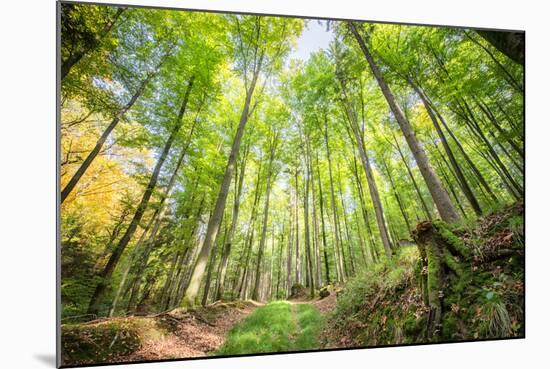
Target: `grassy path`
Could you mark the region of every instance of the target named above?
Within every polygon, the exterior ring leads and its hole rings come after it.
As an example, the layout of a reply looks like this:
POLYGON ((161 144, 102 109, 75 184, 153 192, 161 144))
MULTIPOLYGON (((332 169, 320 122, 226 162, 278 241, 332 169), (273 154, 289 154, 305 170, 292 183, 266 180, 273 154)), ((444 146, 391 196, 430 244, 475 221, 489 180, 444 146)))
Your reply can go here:
POLYGON ((226 336, 226 340, 222 347, 216 351, 214 355, 230 355, 267 352, 297 351, 314 349, 319 347, 319 336, 324 324, 324 319, 317 308, 309 304, 294 304, 284 301, 277 301, 257 309, 245 319, 233 327, 226 336))

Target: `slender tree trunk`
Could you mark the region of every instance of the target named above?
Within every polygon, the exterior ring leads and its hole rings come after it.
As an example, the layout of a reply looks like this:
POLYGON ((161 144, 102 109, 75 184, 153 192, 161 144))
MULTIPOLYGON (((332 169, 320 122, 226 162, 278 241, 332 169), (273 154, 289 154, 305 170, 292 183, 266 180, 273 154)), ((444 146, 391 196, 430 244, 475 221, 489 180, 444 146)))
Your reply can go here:
POLYGON ((189 97, 195 77, 191 77, 188 83, 183 102, 177 117, 175 124, 154 168, 152 175, 146 188, 132 220, 124 234, 117 245, 104 269, 99 275, 101 279, 96 288, 89 304, 88 313, 97 314, 103 298, 108 282, 122 254, 135 232, 148 206, 149 201, 155 188, 163 165, 168 155, 172 145, 183 123, 182 119, 186 109, 189 97))
MULTIPOLYGON (((447 174, 445 168, 439 161, 435 156, 434 161, 439 168, 440 173, 441 173, 443 178, 457 205, 459 209, 465 218, 467 218, 467 214, 461 204, 462 203, 455 191, 454 186, 451 180, 447 174)), ((444 163, 451 173, 453 173, 452 169, 450 165, 442 154, 437 146, 435 146, 439 155, 441 159, 444 163)))
POLYGON ((244 152, 240 172, 235 179, 234 203, 233 206, 232 218, 228 237, 223 250, 221 259, 216 298, 218 300, 223 297, 224 285, 232 243, 236 228, 240 205, 240 197, 241 197, 244 180, 244 176, 246 167, 246 163, 250 145, 247 145, 244 152))
POLYGON ((369 265, 368 264, 368 263, 365 250, 365 243, 364 239, 362 235, 359 218, 357 214, 357 211, 354 211, 355 220, 357 228, 357 233, 359 238, 361 255, 362 255, 362 259, 365 266, 369 265))
POLYGON ((287 297, 290 295, 290 291, 292 284, 292 271, 293 249, 293 242, 294 236, 293 231, 294 233, 293 226, 293 208, 291 202, 291 193, 289 193, 289 202, 288 206, 289 212, 289 234, 288 238, 287 257, 287 269, 286 292, 287 297))
POLYGON ((313 227, 314 235, 313 239, 314 241, 314 265, 316 285, 319 286, 322 284, 322 270, 321 266, 320 245, 319 238, 320 234, 317 213, 316 197, 315 182, 315 177, 313 167, 313 162, 311 152, 311 147, 309 138, 307 143, 308 147, 308 163, 311 183, 312 203, 313 227))
POLYGON ((151 231, 147 240, 144 244, 141 238, 140 239, 134 248, 138 254, 138 258, 129 266, 134 269, 134 280, 129 284, 132 286, 140 283, 140 279, 148 262, 150 254, 153 248, 154 242, 159 231, 166 209, 166 199, 170 198, 178 176, 179 171, 182 165, 188 149, 192 141, 193 135, 198 119, 195 119, 189 131, 187 141, 185 145, 182 149, 165 191, 161 198, 157 207, 150 221, 152 224, 151 231), (145 245, 143 251, 141 248, 143 244, 145 245))
POLYGON ((259 296, 259 289, 261 273, 262 260, 265 246, 269 212, 269 205, 273 173, 273 166, 276 150, 278 143, 278 133, 275 133, 272 139, 269 162, 267 170, 266 198, 264 208, 264 213, 262 225, 262 232, 260 240, 256 269, 256 277, 252 293, 252 300, 258 300, 259 296))
POLYGON ((331 197, 331 201, 333 217, 334 235, 335 242, 334 247, 334 252, 336 257, 335 261, 336 265, 337 277, 338 281, 344 281, 343 270, 340 258, 339 259, 340 240, 338 232, 338 222, 336 210, 336 201, 334 191, 334 187, 332 169, 332 163, 331 158, 330 147, 328 137, 328 123, 325 115, 325 121, 324 134, 327 157, 329 172, 329 178, 331 197))
POLYGON ((275 293, 275 299, 278 300, 279 298, 280 284, 281 280, 281 276, 283 268, 283 258, 282 258, 284 239, 284 223, 283 221, 282 229, 280 234, 278 255, 277 270, 277 277, 275 293))
POLYGON ((407 230, 410 232, 412 229, 411 225, 406 212, 405 209, 394 182, 389 167, 383 157, 382 159, 382 164, 383 164, 389 179, 390 183, 392 189, 397 202, 404 220, 407 227, 407 230))
MULTIPOLYGON (((306 158, 305 181, 304 208, 304 227, 305 245, 306 253, 307 269, 308 273, 307 274, 309 278, 308 282, 310 289, 310 298, 313 299, 315 295, 315 288, 313 268, 313 258, 311 250, 310 236, 309 217, 309 193, 311 176, 309 164, 308 166, 307 163, 310 154, 309 149, 309 145, 306 144, 306 158)), ((308 139, 306 136, 306 142, 308 139)))
POLYGON ((109 241, 107 243, 103 251, 97 260, 94 266, 94 270, 98 271, 101 267, 103 263, 104 259, 112 250, 112 246, 115 241, 118 237, 121 230, 121 228, 127 217, 130 213, 130 208, 125 208, 122 212, 113 229, 110 233, 109 241))
MULTIPOLYGON (((201 303, 202 306, 206 306, 207 303, 210 290, 211 283, 213 271, 214 270, 217 258, 217 249, 215 246, 210 257, 210 261, 207 272, 205 283, 202 300, 201 303)), ((225 237, 227 236, 227 226, 224 227, 226 227, 222 241, 222 245, 224 245, 225 241, 225 237)))
POLYGON ((523 194, 523 190, 512 177, 507 168, 502 162, 499 156, 494 149, 492 144, 489 141, 481 129, 471 109, 468 104, 464 100, 464 108, 468 115, 465 121, 469 126, 472 131, 483 141, 490 155, 500 169, 501 173, 502 173, 517 192, 519 194, 523 194))
POLYGON ((463 173, 461 168, 452 151, 433 111, 424 93, 417 84, 416 84, 409 78, 407 78, 409 85, 413 88, 420 98, 434 126, 443 146, 458 180, 460 187, 475 213, 478 217, 482 214, 482 210, 470 186, 463 173))
POLYGON ((175 278, 175 274, 179 263, 183 253, 178 250, 175 255, 172 262, 163 287, 161 293, 159 301, 161 309, 159 310, 164 311, 168 300, 168 293, 170 290, 175 278))
POLYGON ((433 103, 430 103, 431 108, 436 114, 443 126, 449 134, 462 154, 462 155, 467 162, 482 186, 489 194, 493 200, 497 203, 499 203, 499 200, 490 187, 482 174, 466 152, 463 147, 461 143, 451 130, 443 117, 433 103))
POLYGON ((520 158, 524 159, 524 154, 523 149, 519 147, 519 146, 514 140, 510 138, 510 133, 504 130, 493 113, 490 108, 485 102, 475 99, 477 105, 480 109, 486 116, 487 118, 497 130, 502 137, 504 137, 512 149, 518 154, 520 158))
POLYGON ((222 218, 231 182, 235 168, 242 138, 249 115, 250 104, 260 70, 263 57, 263 52, 257 67, 254 73, 253 78, 247 91, 243 109, 240 120, 228 160, 220 190, 216 202, 213 214, 209 221, 204 242, 197 261, 193 269, 191 280, 185 293, 185 297, 189 303, 193 304, 199 290, 206 266, 209 255, 214 245, 222 218))
POLYGON ((434 171, 424 150, 418 141, 410 124, 401 109, 398 105, 378 66, 375 62, 363 39, 359 34, 353 22, 348 22, 349 27, 365 56, 382 92, 386 99, 391 110, 401 129, 414 156, 420 171, 425 181, 440 215, 443 221, 453 223, 458 221, 459 217, 448 195, 434 171))
POLYGON ((256 181, 255 191, 253 204, 250 217, 248 224, 248 230, 245 243, 245 247, 242 258, 240 263, 239 263, 241 271, 237 280, 238 286, 236 283, 234 286, 235 295, 240 296, 245 280, 247 273, 246 273, 250 259, 251 251, 253 243, 254 231, 254 225, 256 221, 257 214, 257 210, 260 198, 261 190, 261 181, 262 163, 260 160, 256 181))
POLYGON ((325 279, 327 284, 331 283, 327 248, 326 231, 325 222, 323 193, 322 189, 321 176, 319 164, 318 156, 316 156, 317 167, 318 173, 319 197, 320 207, 321 227, 323 247, 323 251, 325 270, 325 279))
POLYGON ((296 168, 295 175, 295 235, 295 283, 301 283, 301 268, 300 251, 299 244, 300 246, 299 231, 299 198, 298 175, 298 168, 296 168))
MULTIPOLYGON (((375 212, 375 216, 379 230, 379 232, 387 258, 391 258, 392 253, 390 240, 386 226, 386 223, 384 217, 384 211, 381 203, 377 185, 374 176, 370 162, 365 150, 365 143, 362 135, 359 129, 355 116, 348 106, 346 97, 346 101, 344 107, 357 144, 357 148, 366 176, 371 199, 375 212)), ((346 96, 346 92, 343 93, 346 96)))
POLYGON ((350 233, 348 224, 345 204, 343 196, 341 187, 340 176, 338 176, 339 188, 339 193, 341 202, 342 210, 342 215, 347 242, 349 259, 350 263, 351 270, 351 274, 355 276, 355 265, 353 253, 352 248, 352 241, 350 233))
POLYGON ((417 183, 410 167, 405 157, 395 136, 392 131, 393 138, 401 158, 407 170, 407 172, 412 182, 426 216, 427 216, 430 221, 433 221, 431 212, 428 207, 417 183))
POLYGON ((376 262, 378 259, 376 256, 376 247, 372 230, 370 224, 368 212, 365 203, 364 197, 364 193, 362 185, 358 172, 357 162, 354 155, 353 159, 354 167, 353 175, 354 174, 356 186, 360 201, 361 210, 364 222, 367 228, 369 245, 369 250, 372 260, 376 262))
POLYGON ((524 92, 523 88, 521 85, 511 74, 505 67, 503 64, 498 61, 492 52, 473 37, 467 32, 465 31, 466 36, 474 43, 483 49, 490 57, 498 68, 498 69, 502 71, 504 75, 506 80, 512 88, 516 89, 519 93, 523 94, 524 92))

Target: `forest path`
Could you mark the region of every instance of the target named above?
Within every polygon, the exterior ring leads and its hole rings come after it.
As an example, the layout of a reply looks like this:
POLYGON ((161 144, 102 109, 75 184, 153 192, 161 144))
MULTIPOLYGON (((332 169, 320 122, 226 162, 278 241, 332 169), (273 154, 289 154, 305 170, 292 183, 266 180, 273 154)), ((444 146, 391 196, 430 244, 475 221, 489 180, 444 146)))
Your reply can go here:
POLYGON ((335 296, 331 296, 322 300, 286 301, 277 301, 266 304, 250 301, 238 301, 227 303, 218 303, 192 309, 177 309, 157 315, 105 319, 95 322, 62 326, 64 337, 65 354, 63 358, 64 365, 85 365, 97 361, 97 357, 102 357, 101 362, 127 362, 255 353, 301 351, 318 349, 323 347, 321 335, 326 325, 326 316, 334 308, 335 296), (89 345, 90 341, 97 342, 93 347, 89 345))
POLYGON ((140 350, 131 355, 130 360, 153 360, 188 357, 202 357, 210 355, 221 347, 224 343, 227 333, 236 325, 251 314, 257 309, 261 308, 264 304, 253 301, 238 301, 231 303, 218 303, 201 308, 180 313, 177 310, 155 318, 168 334, 160 335, 151 335, 150 339, 146 339, 140 350))
POLYGON ((282 352, 311 350, 321 348, 320 335, 325 326, 326 316, 334 307, 336 301, 335 297, 320 300, 286 301, 276 301, 259 308, 238 323, 229 331, 221 348, 213 353, 217 355, 233 355, 266 352, 282 352))

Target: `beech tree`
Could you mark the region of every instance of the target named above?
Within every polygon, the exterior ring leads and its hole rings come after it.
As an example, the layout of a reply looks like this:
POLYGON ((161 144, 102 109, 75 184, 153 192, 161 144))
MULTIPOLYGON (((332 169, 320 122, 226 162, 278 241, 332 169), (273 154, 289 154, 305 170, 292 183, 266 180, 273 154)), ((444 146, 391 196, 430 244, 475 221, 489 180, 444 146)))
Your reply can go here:
POLYGON ((290 298, 309 299, 351 285, 368 271, 393 267, 425 224, 457 223, 462 217, 470 223, 492 211, 524 199, 523 66, 507 47, 476 32, 459 29, 332 21, 326 27, 330 42, 305 56, 298 53, 311 20, 257 16, 63 4, 62 24, 61 139, 61 223, 62 317, 79 322, 106 316, 156 315, 176 308, 251 299, 262 302, 290 298))

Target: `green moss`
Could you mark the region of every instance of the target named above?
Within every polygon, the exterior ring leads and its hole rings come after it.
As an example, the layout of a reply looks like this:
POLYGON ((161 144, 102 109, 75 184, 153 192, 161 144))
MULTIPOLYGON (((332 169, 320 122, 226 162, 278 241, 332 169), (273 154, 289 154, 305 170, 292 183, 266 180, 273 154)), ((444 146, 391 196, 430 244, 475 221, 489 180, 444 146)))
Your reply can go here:
POLYGON ((193 300, 190 299, 186 296, 185 295, 180 304, 181 309, 182 308, 186 308, 193 307, 195 305, 196 305, 193 300))
POLYGON ((435 221, 434 224, 439 234, 451 248, 465 258, 469 258, 471 253, 464 243, 453 231, 451 226, 441 221, 435 221))
POLYGON ((414 315, 408 315, 402 323, 403 328, 405 335, 410 336, 414 336, 418 334, 421 330, 421 325, 419 325, 419 320, 414 317, 414 315))
POLYGON ((442 321, 442 338, 445 339, 451 339, 456 338, 456 336, 459 330, 458 321, 456 317, 452 315, 448 314, 446 314, 444 319, 442 321))
POLYGON ((437 255, 432 247, 426 247, 426 253, 428 261, 427 289, 428 289, 429 300, 433 301, 439 293, 440 288, 441 289, 439 276, 441 271, 441 261, 439 255, 437 255))

